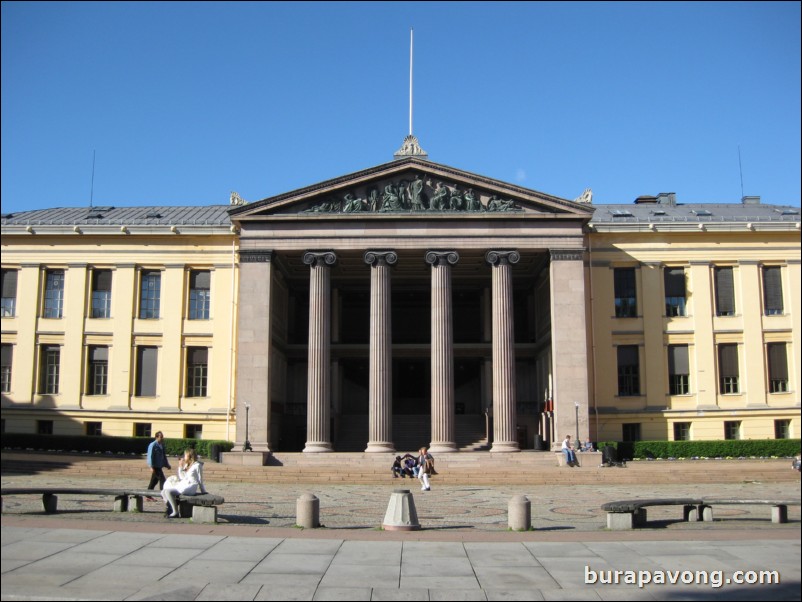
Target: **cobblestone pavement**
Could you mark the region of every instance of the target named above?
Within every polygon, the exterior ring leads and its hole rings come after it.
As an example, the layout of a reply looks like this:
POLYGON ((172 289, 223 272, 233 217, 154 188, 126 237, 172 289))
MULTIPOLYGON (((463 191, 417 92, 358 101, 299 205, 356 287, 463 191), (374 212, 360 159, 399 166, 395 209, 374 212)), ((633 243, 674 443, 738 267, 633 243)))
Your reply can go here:
MULTIPOLYGON (((418 480, 389 478, 384 486, 346 485, 279 485, 236 483, 208 484, 209 491, 224 496, 226 502, 219 509, 219 524, 267 527, 293 527, 296 522, 296 503, 301 494, 312 493, 320 499, 320 523, 328 529, 378 529, 382 523, 392 491, 396 489, 408 489, 412 492, 420 523, 423 530, 504 532, 508 527, 508 503, 513 496, 524 495, 531 501, 533 529, 541 531, 597 531, 606 528, 605 514, 600 508, 603 503, 621 499, 667 497, 707 497, 784 499, 799 500, 801 495, 800 482, 772 483, 747 482, 738 484, 519 486, 438 486, 435 479, 431 491, 421 492, 418 480)), ((716 521, 711 524, 679 522, 681 511, 678 507, 649 508, 649 525, 671 530, 693 530, 739 526, 769 530, 800 525, 800 506, 788 507, 790 525, 773 525, 770 521, 770 508, 763 506, 722 506, 714 508, 716 521)), ((146 501, 144 512, 112 513, 112 498, 74 495, 59 495, 59 517, 68 520, 104 520, 165 523, 170 521, 163 516, 164 505, 157 493, 156 501, 146 501)), ((2 487, 55 486, 105 488, 144 488, 146 484, 118 478, 100 479, 39 474, 3 476, 2 487)), ((7 496, 4 500, 4 511, 8 516, 42 514, 40 496, 7 496)))

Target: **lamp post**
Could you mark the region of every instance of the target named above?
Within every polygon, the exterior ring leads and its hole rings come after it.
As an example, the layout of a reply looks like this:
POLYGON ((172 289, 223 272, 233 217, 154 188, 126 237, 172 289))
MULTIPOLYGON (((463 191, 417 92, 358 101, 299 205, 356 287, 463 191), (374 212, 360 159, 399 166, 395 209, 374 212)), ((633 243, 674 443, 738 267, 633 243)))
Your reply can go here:
POLYGON ((245 405, 246 415, 245 419, 246 425, 245 423, 246 428, 245 441, 243 447, 243 451, 254 451, 249 440, 249 410, 250 406, 247 402, 245 405))
POLYGON ((575 401, 575 418, 576 432, 576 436, 575 441, 578 442, 579 440, 579 411, 580 403, 577 401, 575 401))

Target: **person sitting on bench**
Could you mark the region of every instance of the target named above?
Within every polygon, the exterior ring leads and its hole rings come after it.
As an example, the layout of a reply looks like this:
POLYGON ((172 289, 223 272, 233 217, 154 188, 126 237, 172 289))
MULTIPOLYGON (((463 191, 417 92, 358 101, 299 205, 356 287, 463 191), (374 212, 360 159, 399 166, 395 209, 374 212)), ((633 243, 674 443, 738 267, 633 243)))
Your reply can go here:
POLYGON ((201 493, 205 492, 202 481, 201 463, 197 461, 197 456, 194 449, 190 448, 184 451, 183 457, 179 462, 177 477, 173 476, 167 480, 162 491, 162 496, 172 512, 167 518, 174 518, 179 516, 176 495, 194 495, 200 490, 201 493))
POLYGON ((571 443, 571 435, 567 435, 562 444, 561 449, 566 458, 566 464, 571 467, 579 466, 576 456, 574 448, 571 443))

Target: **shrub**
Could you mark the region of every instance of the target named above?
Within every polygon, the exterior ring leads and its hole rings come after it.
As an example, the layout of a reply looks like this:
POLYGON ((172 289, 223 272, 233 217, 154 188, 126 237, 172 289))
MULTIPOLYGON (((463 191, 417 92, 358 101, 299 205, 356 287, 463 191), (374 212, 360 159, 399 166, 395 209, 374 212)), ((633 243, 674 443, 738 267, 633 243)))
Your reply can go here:
POLYGON ((598 442, 598 450, 610 444, 617 449, 619 459, 669 458, 715 457, 793 457, 800 452, 801 439, 768 439, 766 440, 726 440, 704 441, 647 441, 625 442, 598 442))

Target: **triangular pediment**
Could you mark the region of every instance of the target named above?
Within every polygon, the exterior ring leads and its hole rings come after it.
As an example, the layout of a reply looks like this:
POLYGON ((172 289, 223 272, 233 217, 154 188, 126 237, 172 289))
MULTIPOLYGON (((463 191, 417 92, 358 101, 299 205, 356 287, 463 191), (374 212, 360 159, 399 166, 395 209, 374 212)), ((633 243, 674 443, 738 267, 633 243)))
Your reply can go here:
POLYGON ((562 218, 590 220, 594 208, 588 204, 575 202, 413 157, 402 159, 246 205, 233 208, 229 211, 231 219, 249 221, 286 216, 320 218, 366 218, 403 216, 448 218, 485 216, 562 218))

